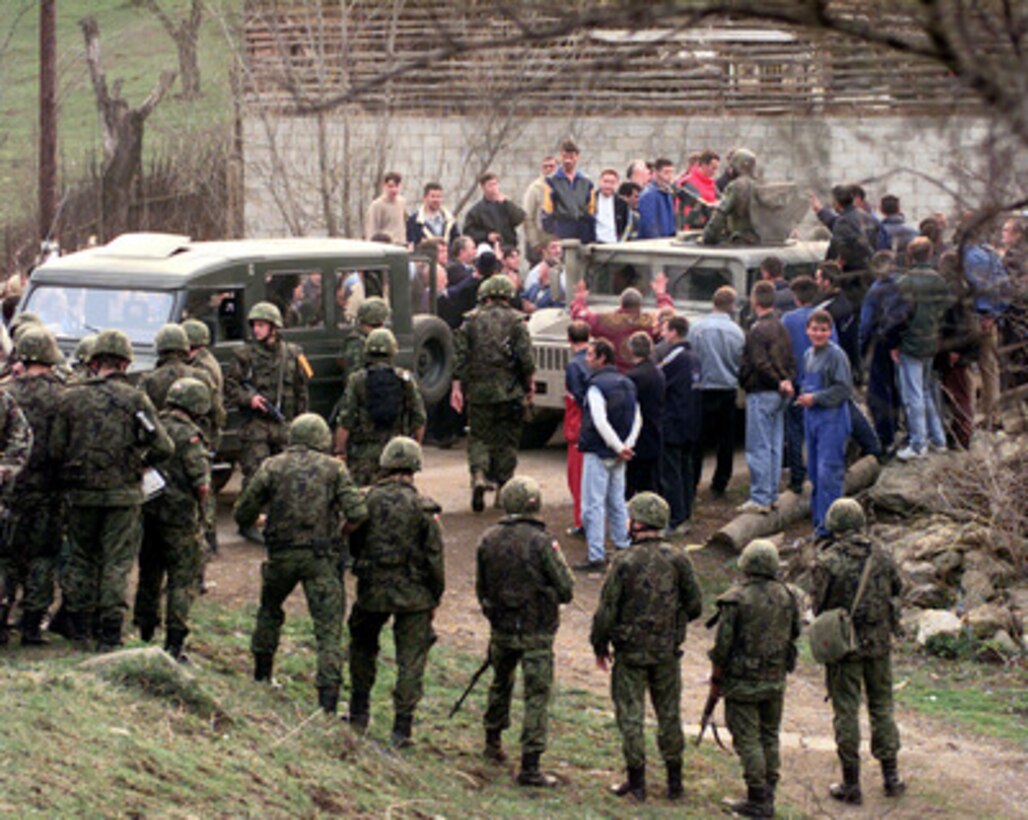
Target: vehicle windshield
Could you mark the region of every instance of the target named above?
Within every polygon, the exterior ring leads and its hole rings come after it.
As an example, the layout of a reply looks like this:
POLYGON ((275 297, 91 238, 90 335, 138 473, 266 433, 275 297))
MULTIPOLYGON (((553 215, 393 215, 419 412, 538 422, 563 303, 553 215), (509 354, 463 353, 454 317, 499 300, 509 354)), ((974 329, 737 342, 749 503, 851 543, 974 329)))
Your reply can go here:
POLYGON ((635 287, 646 297, 652 297, 651 280, 657 271, 664 271, 668 278, 668 294, 677 301, 709 303, 715 291, 721 286, 733 284, 731 274, 726 268, 699 264, 702 260, 695 260, 662 264, 656 262, 631 264, 614 259, 591 265, 586 275, 586 282, 590 292, 597 295, 618 296, 627 287, 635 287))
POLYGON ((59 338, 79 339, 89 334, 108 329, 119 329, 126 333, 133 343, 151 343, 158 328, 171 320, 174 294, 169 292, 111 289, 44 284, 34 288, 29 295, 24 309, 39 316, 43 324, 59 338))

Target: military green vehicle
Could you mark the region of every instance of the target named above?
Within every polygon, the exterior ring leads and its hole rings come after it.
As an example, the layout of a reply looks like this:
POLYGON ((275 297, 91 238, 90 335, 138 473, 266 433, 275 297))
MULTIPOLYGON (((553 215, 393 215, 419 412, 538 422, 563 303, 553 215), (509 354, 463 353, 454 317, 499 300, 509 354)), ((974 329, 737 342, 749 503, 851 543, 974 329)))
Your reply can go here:
MULTIPOLYGON (((353 331, 357 307, 367 296, 383 296, 392 308, 390 327, 399 344, 398 364, 413 371, 428 406, 449 395, 453 358, 452 334, 446 324, 431 312, 435 302, 434 279, 418 269, 428 263, 397 246, 343 239, 307 238, 195 242, 185 236, 155 233, 129 233, 101 246, 54 258, 34 271, 18 310, 35 312, 55 335, 64 354, 69 356, 83 336, 111 327, 127 333, 135 351, 134 371, 152 369, 156 358, 152 339, 163 323, 195 318, 210 328, 213 352, 224 368, 249 335, 245 316, 255 303, 266 300, 278 306, 284 319, 283 337, 302 346, 314 372, 310 385, 311 409, 327 417, 343 389, 339 356, 344 338, 353 331), (414 282, 429 282, 430 294, 419 293, 414 282)), ((217 459, 219 478, 225 481, 239 452, 238 418, 231 414, 217 459)))

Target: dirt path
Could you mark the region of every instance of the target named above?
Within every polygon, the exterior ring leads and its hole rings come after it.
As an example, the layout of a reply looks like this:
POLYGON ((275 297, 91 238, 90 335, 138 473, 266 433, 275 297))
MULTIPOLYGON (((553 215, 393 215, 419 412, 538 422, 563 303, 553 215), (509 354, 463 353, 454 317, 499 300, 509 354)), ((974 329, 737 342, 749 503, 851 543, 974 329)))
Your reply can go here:
MULTIPOLYGON (((864 748, 864 805, 860 810, 843 808, 826 798, 827 784, 839 776, 832 735, 830 706, 825 703, 822 668, 806 662, 790 679, 783 725, 783 765, 782 800, 810 815, 868 817, 1024 817, 1028 811, 1028 751, 997 740, 977 737, 910 710, 897 710, 903 747, 900 768, 910 787, 901 801, 886 800, 881 794, 878 768, 864 748)), ((476 655, 484 654, 489 631, 474 596, 474 553, 481 530, 500 516, 491 509, 478 517, 468 512, 467 475, 463 451, 426 449, 426 470, 419 479, 420 488, 442 504, 447 554, 447 593, 434 621, 443 642, 476 655)), ((602 577, 576 574, 575 602, 564 608, 557 644, 557 674, 560 687, 585 689, 607 696, 609 678, 595 668, 587 637, 602 577)), ((228 506, 235 497, 232 484, 222 498, 220 525, 222 552, 208 573, 215 585, 210 594, 215 601, 238 604, 257 600, 261 549, 241 543, 231 523, 228 506)), ((538 479, 543 487, 546 520, 559 538, 570 563, 583 559, 585 542, 562 535, 572 515, 565 483, 563 450, 552 448, 522 454, 519 470, 538 479)), ((713 637, 698 623, 691 628, 683 660, 683 717, 687 723, 695 722, 703 709, 709 663, 705 655, 713 637)), ((730 492, 727 500, 715 502, 701 494, 696 528, 687 540, 699 543, 732 515, 732 506, 740 500, 730 492)), ((703 550, 691 554, 699 574, 724 573, 724 562, 732 556, 703 550)), ((289 600, 290 607, 303 606, 299 591, 289 600)), ((611 770, 620 767, 620 759, 612 755, 611 770)), ((867 737, 866 718, 862 719, 862 734, 867 737)), ((706 602, 705 614, 711 611, 713 602, 706 602)), ((689 726, 688 735, 695 737, 695 726, 689 726)), ((744 467, 735 473, 745 477, 744 467)))

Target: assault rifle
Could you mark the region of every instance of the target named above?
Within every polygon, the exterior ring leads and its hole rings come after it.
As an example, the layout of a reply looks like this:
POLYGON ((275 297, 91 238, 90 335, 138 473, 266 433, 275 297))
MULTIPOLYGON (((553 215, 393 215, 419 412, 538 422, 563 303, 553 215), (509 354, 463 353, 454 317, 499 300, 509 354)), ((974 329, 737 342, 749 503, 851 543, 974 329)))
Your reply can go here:
POLYGON ((254 391, 257 397, 262 399, 264 408, 261 412, 274 421, 280 423, 285 423, 286 419, 279 407, 271 402, 267 397, 257 391, 254 385, 248 381, 244 381, 241 386, 254 391))
POLYGON ((700 731, 695 741, 694 745, 699 746, 708 727, 711 728, 715 741, 722 749, 726 748, 720 737, 716 724, 713 719, 713 714, 721 695, 720 685, 711 680, 709 693, 704 708, 701 719, 700 727, 700 731))
POLYGON ((472 691, 481 677, 492 663, 488 653, 486 658, 474 673, 469 683, 458 700, 452 707, 448 717, 451 718, 459 711, 463 703, 472 691))

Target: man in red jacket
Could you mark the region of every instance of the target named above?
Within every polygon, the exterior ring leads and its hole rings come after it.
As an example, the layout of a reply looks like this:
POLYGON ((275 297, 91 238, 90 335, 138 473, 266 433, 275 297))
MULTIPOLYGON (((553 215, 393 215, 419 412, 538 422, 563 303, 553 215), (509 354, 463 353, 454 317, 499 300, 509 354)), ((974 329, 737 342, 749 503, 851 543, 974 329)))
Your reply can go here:
POLYGON ((687 194, 682 201, 682 214, 685 225, 690 228, 700 229, 706 224, 712 210, 716 206, 720 196, 716 183, 716 176, 720 159, 718 154, 710 149, 706 149, 700 155, 697 161, 678 182, 678 187, 687 194))

